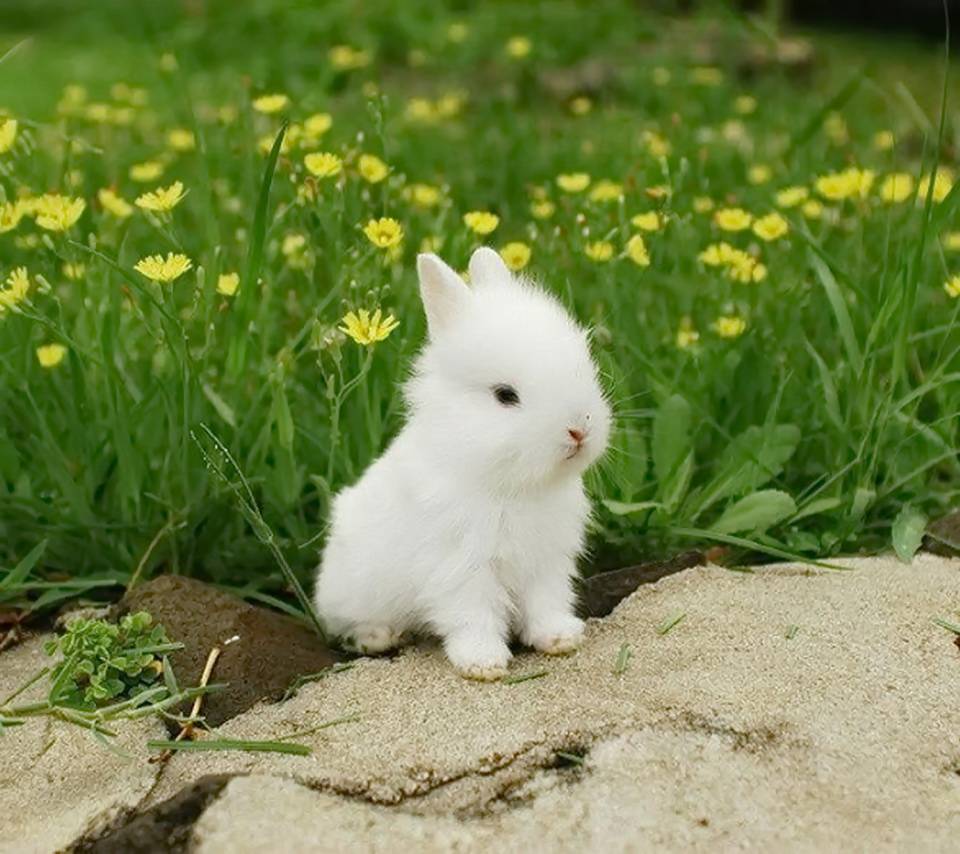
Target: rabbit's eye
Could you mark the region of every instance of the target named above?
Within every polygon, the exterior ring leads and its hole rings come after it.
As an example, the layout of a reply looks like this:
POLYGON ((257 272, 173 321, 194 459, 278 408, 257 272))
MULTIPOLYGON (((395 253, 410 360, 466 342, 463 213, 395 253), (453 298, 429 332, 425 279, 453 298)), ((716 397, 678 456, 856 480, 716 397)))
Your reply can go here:
POLYGON ((519 406, 520 400, 518 393, 512 386, 504 384, 500 384, 493 387, 493 393, 498 402, 504 406, 519 406))

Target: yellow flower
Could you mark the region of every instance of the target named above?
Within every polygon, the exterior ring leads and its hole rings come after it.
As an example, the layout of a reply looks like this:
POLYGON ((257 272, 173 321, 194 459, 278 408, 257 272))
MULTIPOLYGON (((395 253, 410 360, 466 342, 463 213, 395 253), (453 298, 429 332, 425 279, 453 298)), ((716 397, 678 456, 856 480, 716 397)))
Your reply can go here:
POLYGON ((684 316, 680 322, 676 337, 676 346, 680 349, 688 349, 694 345, 699 341, 699 332, 693 328, 692 321, 689 316, 684 316))
POLYGON ((660 86, 666 86, 671 81, 671 72, 666 67, 658 66, 653 68, 651 76, 655 85, 660 86))
POLYGON ((133 208, 129 203, 110 188, 104 188, 98 191, 98 199, 104 210, 116 217, 122 219, 129 217, 133 212, 133 208))
POLYGON ((692 205, 695 212, 701 214, 709 212, 715 207, 714 202, 710 197, 704 196, 698 196, 693 199, 692 205))
POLYGON ((653 232, 661 230, 666 222, 663 217, 658 211, 648 211, 634 215, 630 221, 633 226, 647 232, 653 232))
POLYGON ((809 192, 807 188, 803 186, 796 185, 787 187, 782 189, 776 193, 775 199, 777 206, 784 208, 792 208, 798 206, 808 198, 809 192))
POLYGON ((562 191, 569 193, 578 193, 583 191, 589 186, 591 179, 589 174, 585 173, 570 173, 557 175, 556 182, 562 191))
POLYGON ((549 200, 544 199, 532 202, 530 208, 532 216, 537 219, 549 219, 555 212, 555 204, 549 200))
POLYGON ((642 135, 642 139, 648 153, 654 157, 665 157, 670 154, 671 148, 669 141, 659 133, 649 130, 645 130, 642 135))
POLYGON ((458 44, 461 43, 466 39, 469 32, 467 25, 461 22, 454 22, 449 25, 447 29, 447 37, 450 42, 458 44))
POLYGON ((84 199, 67 197, 57 194, 46 194, 38 201, 36 209, 36 224, 47 230, 58 232, 65 231, 74 225, 82 214, 86 206, 84 199))
POLYGON ((330 113, 318 113, 310 116, 303 122, 304 132, 311 137, 319 137, 326 133, 332 125, 333 121, 330 113))
MULTIPOLYGON (((943 201, 949 193, 953 185, 953 173, 948 168, 940 167, 932 178, 933 184, 932 196, 934 202, 939 203, 943 201)), ((927 194, 930 188, 931 177, 929 174, 923 176, 919 182, 917 196, 918 201, 922 203, 925 202, 927 194)))
POLYGON ((954 275, 944 283, 944 289, 950 298, 960 298, 960 275, 954 275))
POLYGON ((28 274, 25 267, 20 267, 13 270, 8 276, 5 287, 0 288, 0 315, 25 300, 30 286, 28 274))
POLYGON ((754 221, 752 228, 753 232, 763 240, 769 242, 777 240, 787 234, 789 230, 788 222, 779 213, 773 212, 754 221))
POLYGON ((752 113, 756 110, 757 102, 754 97, 747 95, 740 95, 734 101, 734 110, 741 115, 747 115, 752 113))
POLYGON ((332 66, 337 70, 345 71, 350 70, 355 70, 369 65, 372 58, 369 51, 353 48, 352 46, 340 44, 332 47, 328 53, 328 57, 332 66))
POLYGON ((693 84, 708 86, 716 86, 721 84, 724 79, 724 74, 719 68, 707 66, 693 68, 690 72, 690 80, 693 84))
POLYGON ((369 346, 386 339, 394 329, 398 327, 399 323, 391 313, 383 319, 381 309, 377 308, 372 315, 364 308, 356 312, 350 312, 341 319, 343 324, 339 329, 360 345, 369 346))
POLYGON ((637 234, 630 237, 626 244, 626 252, 628 257, 637 265, 643 267, 649 266, 650 262, 648 251, 642 236, 637 234))
POLYGON ((885 177, 881 184, 879 192, 882 200, 888 203, 899 203, 907 200, 912 196, 915 185, 914 178, 908 173, 893 173, 885 177))
POLYGON ((811 199, 804 203, 801 209, 802 215, 808 219, 821 219, 823 212, 823 205, 819 200, 811 199))
POLYGON ((177 70, 178 66, 177 60, 174 54, 168 52, 162 54, 159 59, 159 64, 160 70, 166 73, 171 73, 177 70))
POLYGON ((467 100, 466 92, 450 92, 443 95, 436 101, 435 110, 438 117, 443 118, 450 118, 454 117, 460 113, 467 100))
POLYGON ((506 46, 506 51, 509 56, 514 59, 522 59, 528 56, 532 49, 532 42, 528 37, 522 36, 514 36, 507 41, 506 46))
POLYGON ((463 217, 463 221, 467 227, 476 233, 482 235, 486 235, 491 233, 499 226, 499 217, 491 212, 483 211, 473 211, 466 213, 463 217))
POLYGON ((281 248, 282 254, 287 257, 291 256, 297 253, 306 246, 306 237, 301 234, 290 233, 284 236, 281 248))
POLYGON ((586 115, 591 112, 593 104, 590 98, 585 96, 579 96, 574 98, 570 101, 569 108, 572 114, 578 116, 586 115))
POLYGON ((943 237, 943 245, 946 250, 951 251, 960 251, 960 231, 952 231, 947 233, 943 237))
POLYGON ((422 208, 430 208, 440 203, 441 193, 436 187, 427 184, 419 183, 414 183, 405 188, 403 194, 405 198, 416 206, 422 208))
POLYGON ((733 249, 727 269, 727 275, 731 280, 746 284, 759 282, 765 279, 767 275, 767 269, 765 265, 749 254, 739 249, 733 249))
POLYGON ((443 246, 444 241, 441 236, 433 235, 422 238, 419 251, 422 253, 439 253, 443 246))
POLYGON ((219 275, 216 287, 216 291, 221 294, 227 296, 234 296, 238 289, 240 281, 239 273, 234 272, 224 273, 219 275))
POLYGON ((364 233, 375 246, 382 249, 389 249, 400 244, 403 237, 403 230, 400 224, 393 218, 370 219, 364 229, 364 233))
POLYGON ((614 245, 608 241, 601 241, 590 242, 584 247, 584 251, 588 258, 594 261, 602 263, 610 260, 614 254, 614 245))
POLYGON ((18 120, 8 118, 6 119, 0 119, 0 154, 7 153, 12 147, 16 138, 18 127, 18 120))
POLYGON ((278 94, 269 94, 260 96, 253 100, 252 105, 254 110, 263 114, 275 114, 285 109, 289 104, 289 97, 285 94, 276 93, 278 94))
POLYGON ((767 164, 755 164, 749 168, 747 175, 749 183, 756 185, 767 183, 772 178, 772 170, 767 164))
POLYGON ((841 145, 846 144, 849 140, 849 134, 846 122, 839 113, 833 112, 827 116, 824 122, 824 129, 827 135, 832 142, 837 145, 841 145))
POLYGON ((0 233, 4 233, 13 230, 20 222, 25 212, 24 204, 16 202, 7 202, 0 205, 0 233))
POLYGON ((304 164, 307 170, 314 176, 322 179, 337 176, 342 172, 342 161, 340 157, 335 154, 328 152, 316 152, 305 155, 304 159, 304 164))
POLYGON ((154 191, 142 194, 135 201, 136 206, 144 210, 159 213, 167 213, 179 204, 186 195, 182 182, 177 181, 168 187, 159 187, 154 191))
POLYGON ((187 129, 181 128, 175 128, 168 131, 166 139, 169 147, 174 150, 180 152, 186 152, 194 150, 196 146, 196 140, 193 132, 187 129))
POLYGON ((75 281, 81 279, 85 274, 85 264, 78 262, 65 262, 62 269, 64 276, 71 281, 75 281))
POLYGON ((710 245, 698 255, 698 259, 706 266, 723 266, 728 264, 732 261, 733 254, 736 250, 726 242, 719 243, 710 245))
POLYGON ((359 159, 358 166, 358 170, 362 178, 371 184, 378 183, 387 177, 389 170, 388 165, 378 157, 371 154, 362 154, 359 159))
POLYGON ((735 232, 745 230, 751 225, 752 219, 752 215, 741 208, 723 208, 715 212, 713 219, 716 225, 723 230, 735 232))
POLYGON ((43 368, 50 369, 57 366, 63 359, 67 353, 67 349, 63 344, 53 343, 37 347, 36 352, 36 356, 39 363, 43 368))
POLYGON ((526 243, 520 242, 511 242, 500 248, 500 254, 508 268, 515 272, 522 270, 527 266, 531 257, 531 249, 526 243))
POLYGON ((713 330, 721 337, 726 338, 735 338, 740 336, 746 329, 746 323, 742 318, 734 316, 719 316, 712 325, 713 330))
POLYGON ((171 282, 192 268, 192 262, 186 255, 169 252, 165 258, 161 255, 147 256, 139 261, 134 268, 148 279, 154 282, 171 282))
POLYGON ((822 196, 833 201, 839 201, 850 197, 865 198, 869 192, 874 180, 875 174, 872 170, 862 170, 852 167, 840 172, 826 174, 817 178, 815 185, 817 192, 822 196))
POLYGON ((595 202, 607 202, 619 200, 623 195, 623 188, 621 184, 605 179, 597 182, 591 190, 589 196, 590 199, 595 202))
POLYGON ((888 130, 882 130, 875 133, 873 137, 873 147, 879 151, 887 151, 893 149, 895 142, 895 138, 893 133, 888 130))
POLYGON ((145 183, 156 180, 163 174, 164 166, 160 161, 147 161, 142 163, 131 166, 129 172, 130 178, 136 182, 145 183))

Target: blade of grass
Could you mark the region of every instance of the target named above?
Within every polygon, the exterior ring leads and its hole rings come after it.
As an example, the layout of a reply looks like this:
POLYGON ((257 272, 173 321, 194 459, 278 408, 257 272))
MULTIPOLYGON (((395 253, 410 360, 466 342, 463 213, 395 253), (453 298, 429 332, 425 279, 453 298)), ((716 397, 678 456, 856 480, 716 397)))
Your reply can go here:
POLYGON ((163 751, 194 752, 225 751, 270 752, 305 756, 311 754, 311 748, 305 745, 288 743, 276 740, 247 740, 222 738, 191 741, 149 740, 147 745, 150 749, 163 751))

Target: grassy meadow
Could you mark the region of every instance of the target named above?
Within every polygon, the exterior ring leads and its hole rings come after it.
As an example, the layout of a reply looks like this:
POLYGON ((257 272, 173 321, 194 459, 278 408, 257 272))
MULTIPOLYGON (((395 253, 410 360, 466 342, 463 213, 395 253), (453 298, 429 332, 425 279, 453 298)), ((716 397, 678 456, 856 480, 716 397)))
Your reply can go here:
POLYGON ((306 580, 316 563, 331 496, 381 452, 402 421, 401 384, 426 331, 416 287, 415 255, 428 247, 462 270, 473 247, 486 244, 560 296, 590 327, 617 416, 611 451, 588 481, 597 509, 589 571, 709 542, 728 545, 730 562, 748 555, 824 557, 847 551, 914 548, 925 521, 957 501, 960 439, 960 220, 955 189, 957 106, 942 46, 807 33, 812 55, 778 42, 777 22, 706 5, 693 17, 673 18, 632 3, 299 2, 98 3, 83 12, 40 0, 0 14, 0 366, 0 568, 47 543, 31 575, 0 586, 0 604, 170 571, 201 576, 269 602, 285 585, 264 539, 306 580), (240 470, 262 515, 240 512, 240 470))

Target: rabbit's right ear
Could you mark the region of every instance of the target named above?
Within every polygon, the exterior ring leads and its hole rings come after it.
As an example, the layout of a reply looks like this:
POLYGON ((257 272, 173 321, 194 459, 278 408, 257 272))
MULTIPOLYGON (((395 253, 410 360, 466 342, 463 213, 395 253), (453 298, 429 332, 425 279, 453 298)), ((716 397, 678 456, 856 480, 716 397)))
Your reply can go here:
POLYGON ((462 278, 435 254, 423 253, 417 256, 417 266, 422 300, 427 317, 430 334, 434 336, 445 328, 467 309, 472 295, 462 278))

